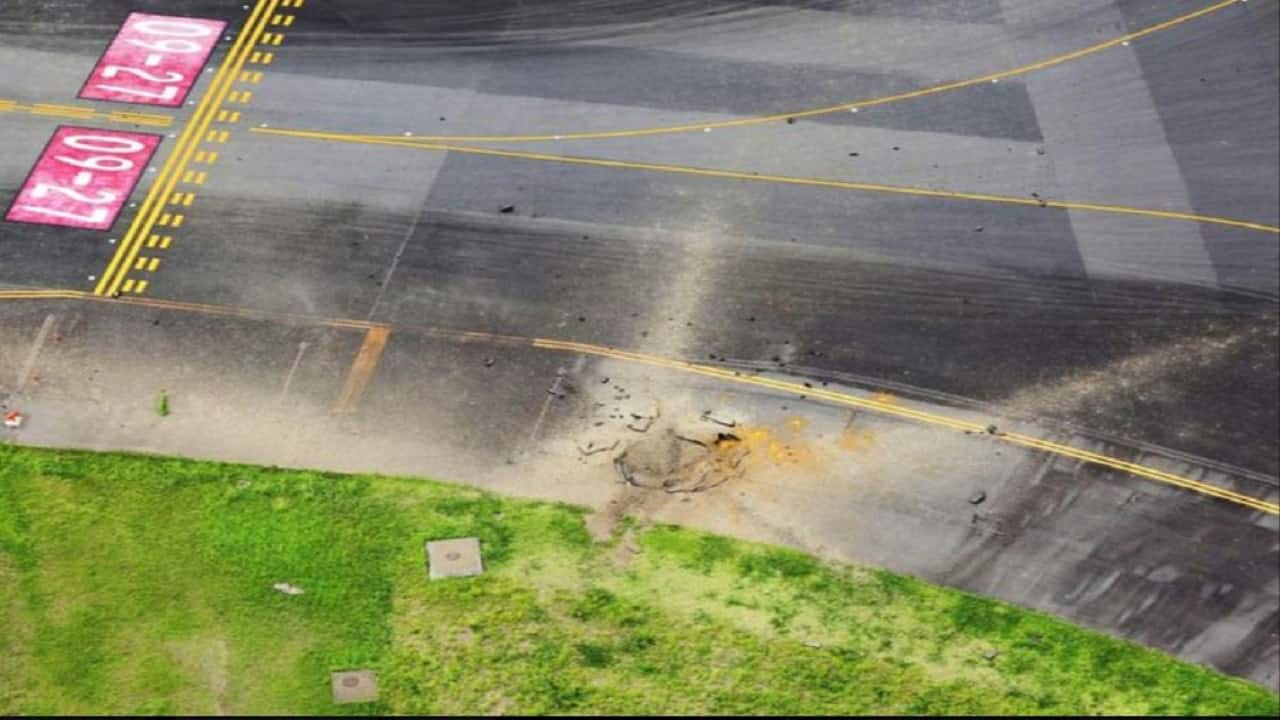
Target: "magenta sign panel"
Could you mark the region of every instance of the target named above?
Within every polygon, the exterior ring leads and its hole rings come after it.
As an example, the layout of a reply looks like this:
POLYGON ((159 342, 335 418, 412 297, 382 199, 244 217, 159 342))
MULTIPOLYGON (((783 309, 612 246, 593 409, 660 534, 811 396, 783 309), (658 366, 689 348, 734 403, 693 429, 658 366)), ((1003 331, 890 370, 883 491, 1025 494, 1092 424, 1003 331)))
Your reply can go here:
POLYGON ((114 40, 103 55, 78 96, 87 99, 175 107, 182 104, 198 77, 227 25, 225 21, 136 13, 130 14, 114 40))
POLYGON ((99 230, 110 229, 134 189, 161 140, 162 136, 60 125, 31 171, 5 216, 6 221, 99 230))

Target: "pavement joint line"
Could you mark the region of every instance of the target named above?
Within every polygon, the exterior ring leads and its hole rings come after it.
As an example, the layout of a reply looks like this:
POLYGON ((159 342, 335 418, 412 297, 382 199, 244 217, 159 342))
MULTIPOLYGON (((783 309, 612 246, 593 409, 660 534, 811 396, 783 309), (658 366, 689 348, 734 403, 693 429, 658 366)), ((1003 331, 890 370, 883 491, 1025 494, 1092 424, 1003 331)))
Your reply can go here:
POLYGON ((709 132, 713 129, 752 126, 851 111, 904 101, 987 83, 997 83, 1002 79, 1016 77, 1059 65, 1137 40, 1222 10, 1245 0, 1220 0, 1205 7, 1118 37, 1073 51, 1017 67, 964 80, 950 82, 892 95, 788 112, 721 121, 621 130, 533 135, 431 135, 419 136, 420 140, 432 142, 540 142, 623 138, 694 132, 709 132))
MULTIPOLYGON (((1020 433, 989 432, 989 426, 981 423, 914 409, 886 399, 877 394, 867 398, 707 365, 579 342, 505 335, 495 333, 426 327, 397 326, 367 321, 323 317, 139 297, 124 297, 112 300, 84 291, 46 289, 0 290, 0 300, 70 300, 103 302, 261 321, 281 321, 366 332, 365 344, 384 344, 393 330, 403 332, 415 329, 429 335, 460 340, 507 344, 602 357, 660 367, 741 384, 747 384, 883 414, 990 438, 997 441, 1109 468, 1134 476, 1201 494, 1272 515, 1280 515, 1280 504, 1136 463, 1020 433)), ((377 357, 365 361, 370 377, 377 361, 377 357)), ((339 401, 348 394, 345 385, 339 401)), ((354 383, 349 374, 347 384, 354 383)), ((358 353, 356 364, 362 362, 358 353)))
POLYGON ((415 142, 401 138, 385 139, 381 137, 273 128, 250 128, 250 132, 305 139, 390 146, 441 152, 454 152, 504 158, 687 175, 756 182, 818 187, 841 190, 883 193, 951 200, 975 201, 1063 210, 1073 210, 1139 216, 1196 223, 1220 225, 1280 235, 1280 227, 1238 219, 1118 205, 930 189, 917 187, 771 174, 690 166, 629 161, 583 156, 566 155, 447 144, 434 144, 415 142))
POLYGON ((224 58, 208 90, 201 99, 158 178, 154 182, 144 201, 143 207, 135 217, 124 240, 120 244, 93 293, 110 296, 115 295, 128 274, 130 265, 137 254, 143 240, 149 233, 163 207, 162 199, 170 195, 211 123, 215 114, 221 107, 248 55, 257 44, 266 27, 266 22, 281 0, 258 0, 231 49, 224 58))

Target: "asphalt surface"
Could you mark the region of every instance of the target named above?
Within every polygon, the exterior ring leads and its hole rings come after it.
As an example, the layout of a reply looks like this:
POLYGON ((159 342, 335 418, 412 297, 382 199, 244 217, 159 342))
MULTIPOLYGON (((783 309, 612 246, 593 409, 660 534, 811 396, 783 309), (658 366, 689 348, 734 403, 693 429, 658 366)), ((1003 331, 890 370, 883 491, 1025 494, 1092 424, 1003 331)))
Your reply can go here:
MULTIPOLYGON (((598 359, 559 357, 492 337, 556 338, 907 397, 934 407, 992 414, 1063 439, 1171 467, 1275 502, 1279 393, 1277 340, 1280 246, 1275 232, 1212 222, 1010 202, 1047 199, 1280 224, 1280 109, 1277 2, 1235 3, 1140 38, 1031 71, 886 104, 807 116, 806 109, 890 96, 1040 62, 1209 7, 1209 2, 1108 0, 862 1, 431 1, 307 0, 272 51, 238 124, 169 247, 132 298, 262 311, 255 320, 104 301, 0 300, 6 344, 0 399, 86 420, 32 427, 26 442, 175 450, 203 456, 427 474, 589 504, 607 501, 612 487, 545 465, 559 451, 575 459, 583 411, 545 404, 559 377, 581 384, 626 372, 598 359), (330 414, 359 362, 362 330, 314 324, 318 318, 390 325, 392 340, 344 415, 330 414), (211 421, 165 430, 144 415, 160 383, 183 391, 211 421), (528 157, 441 151, 425 136, 548 136, 537 140, 456 142, 528 157), (269 419, 271 443, 236 431, 238 412, 269 419), (797 182, 814 179, 913 189, 908 193, 797 182), (65 345, 44 344, 27 354, 46 321, 65 345), (663 170, 652 165, 729 171, 734 177, 663 170), (736 127, 722 124, 765 114, 779 119, 736 127), (264 131, 322 131, 327 140, 264 131), (380 143, 348 142, 347 134, 383 136, 380 143), (689 125, 681 132, 621 132, 689 125)), ((1273 685, 1277 683, 1276 519, 1116 473, 1059 467, 1052 458, 894 435, 892 456, 874 461, 918 470, 880 469, 896 484, 757 500, 763 530, 694 522, 902 570, 1031 605, 1273 685), (1000 530, 978 531, 963 493, 1000 487, 1000 530)), ((126 13, 136 10, 246 21, 242 3, 19 1, 0 6, 0 100, 98 107, 73 95, 126 13)), ((135 220, 128 210, 109 234, 0 223, 0 290, 47 288, 92 293, 135 220)), ((58 122, 82 122, 19 110, 0 113, 0 201, 13 194, 58 122)), ((683 406, 718 396, 701 384, 661 373, 643 379, 645 396, 683 406)), ((841 427, 805 398, 770 399, 728 388, 761 423, 802 411, 841 427)), ((175 112, 163 156, 201 106, 175 112)), ((197 102, 215 83, 212 72, 191 96, 197 102)), ((233 51, 230 35, 210 67, 233 51)))

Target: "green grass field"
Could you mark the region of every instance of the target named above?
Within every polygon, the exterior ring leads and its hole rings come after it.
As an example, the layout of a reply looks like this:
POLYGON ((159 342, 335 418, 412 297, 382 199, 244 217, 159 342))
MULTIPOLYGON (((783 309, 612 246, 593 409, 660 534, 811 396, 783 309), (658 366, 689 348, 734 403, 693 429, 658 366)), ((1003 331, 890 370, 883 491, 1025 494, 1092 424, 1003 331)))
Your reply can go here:
POLYGON ((604 713, 1278 714, 1280 699, 1263 689, 1027 611, 877 570, 829 567, 797 553, 669 527, 634 528, 632 539, 593 544, 578 508, 506 499, 459 487, 418 480, 291 471, 126 455, 0 447, 0 714, 133 713, 604 713), (424 540, 473 535, 481 538, 488 572, 476 578, 428 582, 422 552, 424 540), (330 670, 370 667, 379 671, 383 698, 378 705, 332 706, 329 697, 330 670), (275 581, 301 586, 306 594, 291 597, 272 590, 275 581))

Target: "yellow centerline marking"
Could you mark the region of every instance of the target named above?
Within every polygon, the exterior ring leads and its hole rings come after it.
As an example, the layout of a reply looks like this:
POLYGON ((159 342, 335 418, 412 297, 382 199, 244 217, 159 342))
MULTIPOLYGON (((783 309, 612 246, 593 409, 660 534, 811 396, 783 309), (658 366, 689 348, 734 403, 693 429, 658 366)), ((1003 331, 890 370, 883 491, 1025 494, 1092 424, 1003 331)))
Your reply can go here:
POLYGON ((251 128, 251 132, 307 139, 401 147, 432 151, 453 152, 516 159, 677 174, 746 181, 936 198, 941 199, 997 203, 1001 204, 1129 215, 1208 224, 1222 225, 1280 235, 1280 227, 1237 219, 1117 205, 929 189, 919 187, 789 176, 678 165, 615 160, 600 158, 444 144, 419 143, 403 139, 386 139, 375 136, 270 128, 251 128))
POLYGON ((112 111, 101 112, 91 107, 85 107, 45 103, 24 104, 14 100, 0 98, 0 112, 25 112, 35 115, 47 117, 61 117, 78 120, 100 120, 116 123, 165 127, 173 124, 174 118, 166 115, 112 111))
POLYGON ((265 22, 280 0, 258 0, 235 43, 221 63, 208 92, 204 95, 144 200, 142 206, 95 288, 94 294, 113 296, 119 289, 142 242, 156 222, 163 207, 162 199, 171 194, 182 172, 209 126, 215 113, 228 93, 250 50, 254 47, 266 26, 265 22))
MULTIPOLYGON (((982 435, 993 440, 1117 470, 1134 476, 1198 493, 1273 515, 1280 515, 1280 504, 1150 467, 1020 433, 987 433, 987 424, 915 409, 897 403, 819 388, 807 387, 799 383, 751 375, 723 368, 578 342, 502 335, 484 332, 429 328, 418 329, 429 334, 460 339, 524 345, 548 350, 598 356, 670 369, 740 384, 746 384, 794 394, 966 433, 982 435)), ((352 377, 358 364, 371 374, 383 347, 394 326, 359 320, 327 318, 196 303, 131 297, 118 299, 113 302, 146 307, 256 320, 275 320, 365 331, 367 335, 359 355, 347 382, 353 391, 344 390, 339 398, 359 399, 352 377)), ((47 290, 0 290, 0 300, 43 300, 54 299, 104 301, 102 297, 79 291, 47 290)))
MULTIPOLYGON (((857 110, 909 100, 1015 77, 1059 65, 1163 31, 1221 10, 1243 0, 1221 0, 1199 10, 1184 14, 1137 31, 1070 52, 1025 65, 968 79, 941 84, 887 96, 795 111, 722 121, 622 130, 548 134, 508 135, 424 135, 417 137, 428 142, 532 142, 621 138, 705 131, 715 129, 751 126, 857 110)), ((382 136, 391 140, 397 136, 382 136)))

